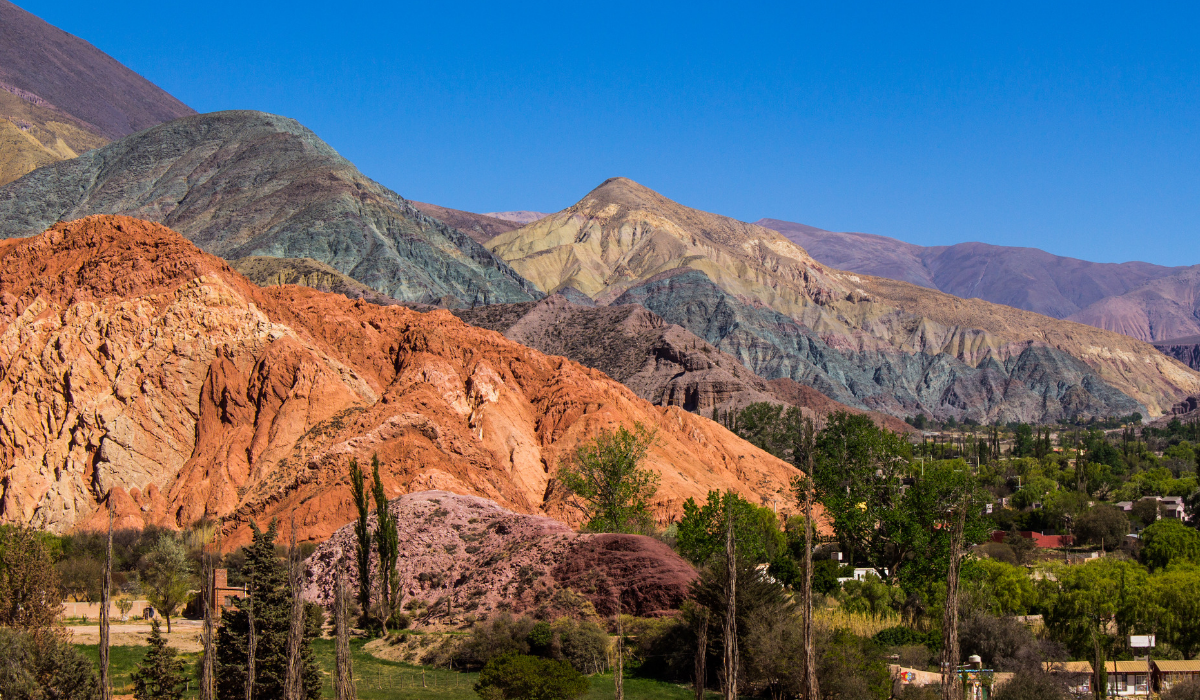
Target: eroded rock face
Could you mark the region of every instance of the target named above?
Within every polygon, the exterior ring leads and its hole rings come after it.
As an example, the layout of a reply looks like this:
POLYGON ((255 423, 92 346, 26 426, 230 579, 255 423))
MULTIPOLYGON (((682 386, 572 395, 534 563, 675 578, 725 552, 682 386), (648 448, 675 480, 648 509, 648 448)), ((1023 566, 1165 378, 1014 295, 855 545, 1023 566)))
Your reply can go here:
MULTIPOLYGON (((580 601, 586 601, 599 615, 610 616, 617 612, 617 591, 622 591, 620 603, 623 613, 655 617, 679 608, 697 572, 664 543, 645 536, 578 533, 550 518, 514 513, 489 500, 442 491, 410 493, 389 502, 389 509, 398 522, 400 548, 396 579, 407 603, 419 601, 425 605, 414 606, 425 622, 442 623, 459 621, 463 615, 505 610, 551 620, 567 611, 578 614, 580 601)), ((356 540, 352 524, 339 529, 306 560, 306 599, 331 605, 338 566, 344 570, 350 590, 357 590, 358 573, 354 558, 356 540)), ((370 516, 372 529, 377 516, 370 516)))
POLYGON ((434 488, 483 496, 516 511, 573 519, 551 486, 552 473, 575 446, 602 430, 640 422, 658 431, 647 465, 662 476, 655 514, 668 521, 688 496, 702 497, 709 489, 735 489, 760 502, 785 490, 794 470, 709 421, 674 407, 655 407, 601 373, 464 324, 445 311, 423 313, 399 306, 381 306, 293 285, 260 290, 226 265, 160 225, 119 217, 94 217, 54 227, 40 236, 0 242, 0 468, 3 478, 0 521, 30 523, 58 531, 101 522, 96 506, 111 489, 122 526, 185 526, 202 517, 223 519, 228 547, 247 540, 249 521, 295 516, 301 539, 323 539, 354 517, 347 479, 348 461, 380 457, 382 482, 390 496, 434 488))

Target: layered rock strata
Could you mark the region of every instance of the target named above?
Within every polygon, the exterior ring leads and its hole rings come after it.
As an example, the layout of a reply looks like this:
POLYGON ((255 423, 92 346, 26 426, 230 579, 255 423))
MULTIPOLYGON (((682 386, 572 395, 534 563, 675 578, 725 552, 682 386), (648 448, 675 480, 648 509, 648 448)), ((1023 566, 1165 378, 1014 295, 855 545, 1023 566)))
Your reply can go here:
POLYGON ((548 293, 572 286, 600 303, 638 303, 734 356, 763 378, 792 378, 849 405, 903 415, 925 413, 940 418, 1043 421, 1066 417, 1126 414, 1139 409, 1157 416, 1181 397, 1200 389, 1200 374, 1127 337, 983 301, 958 298, 902 282, 847 273, 825 267, 777 232, 682 206, 629 180, 608 180, 573 207, 488 241, 488 246, 548 293))

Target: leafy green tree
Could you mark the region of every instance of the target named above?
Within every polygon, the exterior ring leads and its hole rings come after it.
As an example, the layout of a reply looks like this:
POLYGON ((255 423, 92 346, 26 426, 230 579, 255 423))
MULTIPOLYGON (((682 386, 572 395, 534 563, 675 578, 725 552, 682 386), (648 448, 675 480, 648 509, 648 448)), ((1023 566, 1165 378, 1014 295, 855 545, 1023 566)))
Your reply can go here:
MULTIPOLYGON (((283 696, 288 663, 287 642, 290 625, 292 596, 286 564, 276 552, 277 523, 273 521, 267 530, 262 532, 252 520, 253 540, 245 549, 246 560, 243 569, 251 600, 238 598, 235 607, 224 611, 217 637, 216 662, 217 692, 220 700, 245 700, 249 631, 249 606, 252 601, 256 642, 255 649, 254 700, 274 700, 283 696)), ((304 636, 302 641, 300 659, 305 697, 315 700, 321 696, 322 681, 312 648, 312 640, 321 635, 321 616, 315 606, 307 605, 304 636)))
POLYGON ((1003 616, 1027 614, 1031 608, 1037 604, 1037 592, 1027 569, 991 559, 980 559, 966 563, 963 572, 964 587, 979 604, 994 615, 1003 616))
POLYGON ((651 527, 650 500, 656 492, 659 480, 658 474, 639 468, 655 439, 654 434, 638 422, 632 432, 621 426, 615 432, 603 431, 592 440, 578 446, 569 460, 558 469, 557 479, 571 495, 569 502, 583 513, 586 520, 585 529, 598 532, 641 532, 651 527))
POLYGON ((1115 641, 1109 632, 1115 624, 1118 638, 1124 637, 1131 629, 1142 629, 1157 612, 1147 591, 1147 571, 1134 563, 1106 557, 1080 565, 1061 567, 1055 570, 1053 579, 1045 579, 1043 593, 1047 610, 1045 622, 1053 637, 1067 646, 1074 656, 1090 660, 1098 675, 1093 680, 1093 688, 1105 688, 1104 662, 1111 656, 1115 641))
POLYGON ((364 475, 355 458, 350 458, 350 472, 351 488, 357 511, 357 518, 355 522, 356 546, 356 560, 358 571, 359 586, 358 601, 364 621, 368 616, 371 606, 371 559, 372 539, 368 524, 369 506, 364 475))
POLYGON ((192 574, 192 565, 187 552, 182 543, 174 535, 163 533, 148 556, 143 577, 143 585, 149 601, 166 620, 168 634, 171 630, 171 618, 187 602, 194 580, 192 574))
POLYGON ((683 515, 677 526, 676 547, 681 555, 698 565, 704 564, 716 553, 724 554, 727 518, 731 513, 734 517, 735 540, 738 554, 756 563, 772 562, 777 555, 786 551, 786 537, 779 527, 777 517, 771 508, 758 507, 731 491, 722 494, 717 491, 710 491, 704 504, 698 506, 691 497, 683 503, 683 515))
POLYGON ((1158 521, 1146 528, 1141 534, 1141 555, 1143 562, 1153 569, 1165 568, 1174 561, 1184 561, 1200 564, 1200 533, 1177 520, 1170 519, 1158 521))
POLYGON ((1074 535, 1082 543, 1099 545, 1108 551, 1118 547, 1129 533, 1129 519, 1123 512, 1113 507, 1105 505, 1100 505, 1082 514, 1076 521, 1073 528, 1074 535))
POLYGON ((1034 443, 1033 430, 1031 426, 1021 422, 1017 427, 1014 434, 1014 442, 1012 453, 1014 457, 1025 457, 1034 455, 1034 443))
POLYGON ((1156 619, 1160 639, 1181 651, 1186 658, 1194 658, 1200 651, 1200 568, 1190 565, 1176 565, 1150 578, 1151 595, 1161 613, 1156 619))
POLYGON ((749 405, 740 412, 733 424, 732 430, 739 436, 763 450, 785 461, 790 461, 794 444, 801 428, 803 418, 799 408, 764 402, 757 402, 749 405))
POLYGON ((134 686, 134 697, 138 700, 179 700, 183 697, 186 681, 184 662, 178 658, 177 650, 167 645, 166 640, 161 634, 159 622, 153 619, 151 632, 148 642, 150 648, 131 676, 134 686))
POLYGON ((893 578, 899 565, 914 556, 909 536, 917 525, 903 506, 902 478, 908 475, 911 446, 897 435, 877 427, 868 416, 840 412, 830 415, 826 427, 817 434, 813 477, 817 499, 822 505, 844 550, 849 550, 852 565, 856 556, 862 556, 882 577, 893 578))
POLYGON ((373 477, 372 492, 376 507, 377 525, 374 538, 376 545, 379 569, 381 620, 384 636, 387 636, 387 627, 394 610, 399 608, 399 589, 393 590, 392 582, 398 558, 398 532, 395 517, 388 508, 388 503, 379 474, 379 461, 377 455, 372 459, 373 477))
POLYGON ((95 668, 91 660, 57 634, 44 630, 28 631, 0 626, 0 698, 19 698, 23 700, 99 700, 100 690, 95 668))
POLYGON ((49 551, 43 538, 33 529, 25 527, 6 527, 0 533, 0 616, 0 626, 28 629, 43 629, 52 626, 62 610, 62 595, 57 574, 49 551))
POLYGON ((510 653, 490 660, 480 673, 474 688, 483 700, 569 700, 580 697, 588 691, 590 684, 585 676, 564 661, 510 653))

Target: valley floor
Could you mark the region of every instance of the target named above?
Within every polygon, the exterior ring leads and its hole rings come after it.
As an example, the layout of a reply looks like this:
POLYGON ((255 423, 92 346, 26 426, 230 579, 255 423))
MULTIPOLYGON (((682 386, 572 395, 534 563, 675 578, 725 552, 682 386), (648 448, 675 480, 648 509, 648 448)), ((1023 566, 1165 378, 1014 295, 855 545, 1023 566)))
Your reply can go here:
MULTIPOLYGON (((477 674, 389 661, 377 658, 364 650, 365 640, 354 640, 351 645, 358 698, 364 700, 477 700, 478 696, 473 689, 477 674)), ((110 647, 111 666, 115 696, 119 700, 134 697, 130 675, 145 655, 147 647, 143 645, 122 645, 110 647)), ((648 679, 626 678, 625 695, 628 700, 687 700, 693 697, 692 688, 648 679)), ((325 681, 322 697, 333 698, 332 677, 334 669, 334 644, 332 640, 322 639, 315 642, 314 646, 325 681)), ((581 700, 600 700, 614 696, 613 675, 609 673, 591 676, 591 691, 581 700)), ((99 649, 97 644, 81 644, 77 646, 98 664, 99 649)), ((196 652, 185 652, 180 654, 189 667, 189 673, 201 656, 196 652)), ((194 676, 184 697, 190 700, 198 697, 194 676)))

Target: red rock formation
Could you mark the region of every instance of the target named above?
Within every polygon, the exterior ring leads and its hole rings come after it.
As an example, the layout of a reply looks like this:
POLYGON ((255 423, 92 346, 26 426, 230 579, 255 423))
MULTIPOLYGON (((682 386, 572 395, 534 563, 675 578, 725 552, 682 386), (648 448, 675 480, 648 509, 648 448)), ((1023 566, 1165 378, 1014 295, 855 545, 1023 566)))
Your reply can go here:
POLYGON ((495 333, 467 326, 445 311, 423 313, 397 306, 379 306, 301 287, 256 288, 225 264, 160 225, 122 217, 98 216, 56 226, 38 237, 0 242, 0 471, 4 477, 0 519, 62 530, 100 521, 96 503, 112 489, 121 522, 184 526, 202 517, 224 519, 227 547, 246 540, 249 520, 296 517, 302 539, 321 540, 353 517, 346 476, 349 458, 365 462, 378 453, 383 481, 390 496, 434 488, 484 496, 516 511, 576 519, 553 494, 552 472, 574 447, 603 429, 640 422, 655 428, 658 439, 646 463, 662 477, 655 513, 664 522, 678 513, 682 500, 715 489, 734 489, 760 502, 784 492, 794 470, 698 415, 651 405, 596 370, 526 348, 495 333))

